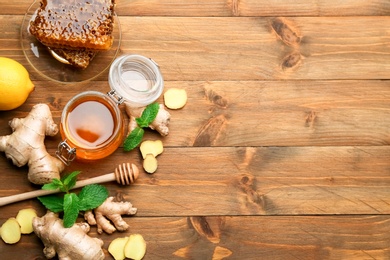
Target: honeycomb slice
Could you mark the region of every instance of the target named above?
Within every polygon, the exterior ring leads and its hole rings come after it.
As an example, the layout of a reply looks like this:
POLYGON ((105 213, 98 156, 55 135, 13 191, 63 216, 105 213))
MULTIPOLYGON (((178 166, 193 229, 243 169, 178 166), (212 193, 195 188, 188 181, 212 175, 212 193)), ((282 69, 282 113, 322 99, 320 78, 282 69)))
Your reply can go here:
POLYGON ((33 35, 43 44, 51 48, 80 49, 80 48, 98 51, 101 50, 108 50, 111 46, 113 42, 113 38, 112 33, 113 29, 114 9, 114 0, 41 0, 40 7, 37 11, 35 17, 30 21, 29 32, 33 35))
POLYGON ((50 49, 50 51, 54 52, 53 56, 59 60, 59 61, 64 63, 66 62, 73 66, 74 67, 80 69, 86 69, 91 61, 95 57, 98 52, 99 51, 85 50, 81 49, 79 50, 57 49, 53 48, 55 49, 50 49), (58 59, 56 56, 57 54, 59 57, 58 59), (63 60, 61 59, 65 59, 65 62, 63 60))

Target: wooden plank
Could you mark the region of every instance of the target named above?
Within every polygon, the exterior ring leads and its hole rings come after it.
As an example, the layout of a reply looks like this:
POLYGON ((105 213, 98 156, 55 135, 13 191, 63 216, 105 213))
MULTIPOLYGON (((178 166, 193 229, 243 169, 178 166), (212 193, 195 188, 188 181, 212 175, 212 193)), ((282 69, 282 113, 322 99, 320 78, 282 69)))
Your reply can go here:
POLYGON ((356 0, 344 2, 336 1, 327 1, 323 0, 317 1, 300 0, 294 1, 286 1, 272 0, 268 1, 260 0, 239 0, 217 1, 207 1, 207 0, 191 2, 191 1, 184 3, 179 0, 173 1, 136 1, 123 4, 118 3, 118 13, 121 15, 162 16, 348 16, 371 15, 388 15, 390 12, 390 4, 387 0, 371 1, 356 0))
POLYGON ((120 20, 123 25, 123 33, 122 50, 126 53, 139 53, 153 58, 164 68, 164 61, 170 61, 163 70, 166 80, 259 80, 270 79, 275 80, 300 79, 385 79, 390 77, 390 69, 388 41, 386 33, 390 27, 390 17, 318 18, 239 18, 162 18, 158 17, 136 18, 127 17, 120 20))
MULTIPOLYGON (((171 111, 170 134, 163 139, 166 146, 301 146, 366 145, 386 145, 390 143, 390 119, 389 115, 390 107, 390 96, 389 81, 287 81, 282 83, 277 81, 242 81, 238 82, 222 81, 211 82, 197 81, 192 82, 176 81, 165 81, 166 89, 174 87, 186 89, 189 98, 187 104, 182 110, 171 111)), ((74 85, 56 84, 52 82, 34 81, 36 88, 24 105, 16 110, 5 112, 0 112, 0 121, 2 125, 6 125, 8 121, 15 117, 25 117, 33 105, 42 102, 49 104, 56 123, 59 124, 62 110, 66 104, 74 95, 87 90, 95 90, 105 93, 110 90, 106 81, 74 85)), ((48 138, 48 142, 53 146, 60 141, 60 136, 56 138, 48 138)), ((0 135, 10 134, 10 128, 4 127, 0 129, 0 135)), ((147 131, 147 138, 159 138, 155 132, 147 131)), ((160 98, 158 102, 162 103, 164 99, 160 98)), ((124 119, 127 120, 127 116, 124 112, 124 119)))
MULTIPOLYGON (((122 35, 121 53, 137 53, 154 59, 160 64, 165 80, 263 80, 352 79, 388 79, 390 75, 390 51, 386 34, 390 25, 390 16, 388 17, 351 17, 341 18, 329 17, 325 18, 301 17, 285 19, 281 18, 216 18, 140 17, 121 17, 122 35)), ((1 17, 0 26, 4 32, 0 37, 0 42, 4 42, 6 47, 0 51, 0 56, 10 56, 26 64, 19 42, 19 28, 23 16, 1 17)), ((106 80, 106 76, 101 76, 98 80, 106 80)))
MULTIPOLYGON (((218 217, 206 216, 154 218, 145 218, 136 216, 126 219, 131 228, 125 233, 115 233, 111 235, 98 235, 93 227, 89 234, 94 237, 99 237, 105 241, 103 248, 107 249, 110 242, 117 237, 121 237, 134 233, 142 234, 147 244, 147 251, 144 259, 221 259, 225 258, 234 259, 258 259, 259 255, 263 259, 335 259, 386 259, 390 252, 388 243, 390 236, 390 218, 386 216, 314 216, 246 217, 218 217)), ((0 251, 5 259, 35 259, 44 258, 42 251, 44 246, 35 235, 23 235, 22 240, 16 245, 0 245, 0 251), (25 250, 16 250, 21 247, 25 250)), ((112 259, 106 251, 106 259, 112 259)), ((3 214, 0 221, 5 221, 3 214)))
MULTIPOLYGON (((196 17, 203 16, 372 16, 389 15, 390 11, 390 3, 386 0, 367 1, 363 0, 335 1, 320 0, 316 1, 302 0, 291 1, 269 0, 205 0, 196 1, 192 0, 184 2, 180 0, 163 0, 143 1, 140 0, 136 1, 117 1, 116 11, 119 15, 138 16, 192 16, 196 17)), ((10 2, 2 0, 0 14, 24 14, 32 2, 31 0, 18 0, 10 2)))
MULTIPOLYGON (((279 215, 356 214, 390 214, 390 177, 388 173, 390 150, 388 146, 373 146, 341 147, 272 147, 180 148, 166 148, 163 154, 158 157, 159 168, 155 174, 149 175, 142 170, 140 155, 137 150, 126 153, 119 148, 114 154, 98 163, 87 163, 75 162, 65 170, 65 174, 77 170, 83 171, 79 180, 113 172, 118 163, 133 162, 141 168, 141 175, 135 184, 129 187, 122 187, 114 182, 105 184, 112 196, 120 196, 132 202, 139 210, 137 214, 141 216, 154 217, 160 216, 223 215, 231 216, 240 215, 279 215)), ((19 175, 13 174, 13 182, 0 182, 0 196, 4 196, 36 189, 28 184, 25 167, 19 175)), ((4 206, 1 211, 13 212, 17 209, 34 202, 31 200, 4 206)), ((0 167, 12 172, 14 167, 2 156, 0 160, 0 167)), ((54 148, 48 148, 50 154, 54 155, 54 148)), ((10 174, 3 178, 11 178, 10 174)))
POLYGON ((352 81, 314 81, 286 82, 282 85, 278 82, 252 82, 194 82, 187 84, 183 82, 168 82, 166 87, 181 87, 187 90, 189 97, 189 101, 183 110, 172 112, 172 134, 166 138, 167 145, 173 139, 179 145, 208 146, 250 146, 331 145, 380 145, 389 143, 389 118, 389 84, 385 81, 368 81, 364 82, 352 81))

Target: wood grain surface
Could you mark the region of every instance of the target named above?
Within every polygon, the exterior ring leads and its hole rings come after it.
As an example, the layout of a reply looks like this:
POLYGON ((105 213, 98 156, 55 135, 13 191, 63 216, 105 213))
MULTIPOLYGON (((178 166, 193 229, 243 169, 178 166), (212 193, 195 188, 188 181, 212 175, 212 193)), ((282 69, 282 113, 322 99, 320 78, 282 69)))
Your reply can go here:
MULTIPOLYGON (((188 94, 188 102, 183 109, 171 111, 170 135, 163 137, 148 129, 145 138, 163 140, 165 151, 158 157, 159 169, 152 175, 142 172, 136 183, 128 188, 114 183, 105 184, 111 195, 131 201, 138 211, 135 216, 124 218, 131 228, 124 233, 98 235, 94 226, 89 235, 103 239, 106 259, 113 259, 106 250, 114 238, 136 233, 142 234, 147 242, 147 259, 390 259, 390 4, 388 0, 366 1, 361 0, 341 1, 214 0, 190 1, 175 0, 165 1, 118 0, 116 8, 122 31, 120 54, 134 53, 153 58, 160 66, 165 82, 165 88, 184 88, 188 94)), ((36 103, 49 104, 55 122, 59 124, 64 106, 75 95, 86 90, 109 91, 107 71, 91 82, 62 84, 50 81, 35 71, 24 56, 20 41, 21 22, 32 0, 2 1, 0 11, 0 55, 17 60, 26 67, 35 86, 35 90, 21 107, 10 111, 0 111, 0 136, 12 133, 8 123, 12 118, 24 118, 36 103)), ((141 156, 138 150, 125 153, 121 147, 110 156, 93 163, 75 161, 65 171, 81 170, 80 180, 112 172, 118 164, 129 161, 141 165, 141 156)), ((27 180, 27 166, 17 168, 0 153, 0 197, 40 189, 27 180)), ((24 235, 17 245, 7 245, 0 240, 0 259, 44 259, 43 244, 34 234, 24 235)), ((23 208, 34 207, 41 216, 46 211, 37 200, 33 199, 0 207, 0 225, 23 208)), ((44 140, 50 154, 54 155, 57 145, 62 139, 59 134, 44 140)))

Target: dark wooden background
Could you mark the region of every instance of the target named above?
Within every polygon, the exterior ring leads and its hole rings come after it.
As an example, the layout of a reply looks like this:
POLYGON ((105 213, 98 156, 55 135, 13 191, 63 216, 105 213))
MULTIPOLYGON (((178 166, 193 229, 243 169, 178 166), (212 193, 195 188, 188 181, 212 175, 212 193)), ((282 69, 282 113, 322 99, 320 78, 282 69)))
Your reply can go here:
MULTIPOLYGON (((177 87, 186 89, 189 97, 187 105, 183 109, 171 112, 170 135, 164 138, 149 130, 145 138, 161 138, 165 146, 165 152, 158 157, 159 169, 153 176, 142 172, 136 184, 130 187, 122 187, 114 183, 105 184, 111 195, 121 196, 138 208, 137 216, 125 218, 131 227, 127 232, 110 235, 97 235, 94 227, 89 235, 103 238, 105 250, 114 238, 135 233, 142 233, 147 243, 146 259, 390 259, 390 11, 390 2, 386 0, 369 1, 353 0, 349 1, 210 0, 193 1, 173 0, 118 0, 116 8, 122 29, 121 54, 134 53, 153 58, 160 65, 167 89, 177 87)), ((86 89, 108 92, 107 71, 92 82, 75 84, 60 84, 44 79, 29 65, 21 50, 20 29, 24 14, 32 1, 26 0, 0 2, 0 55, 17 60, 26 66, 36 87, 25 104, 15 110, 0 112, 0 135, 11 134, 8 121, 15 117, 25 117, 33 105, 44 102, 50 106, 55 122, 59 124, 62 110, 70 98, 86 89)), ((65 172, 81 169, 83 179, 111 172, 120 163, 129 161, 141 166, 140 151, 124 152, 120 147, 113 155, 96 163, 74 162, 65 172)), ((27 167, 16 168, 1 154, 0 159, 0 196, 7 196, 40 188, 27 182, 27 167)), ((7 245, 0 240, 1 259, 43 259, 43 246, 35 234, 23 236, 17 245, 7 245)), ((46 210, 34 199, 0 207, 0 224, 24 207, 35 207, 42 216, 46 210)), ((45 138, 47 149, 53 155, 61 136, 45 138)))

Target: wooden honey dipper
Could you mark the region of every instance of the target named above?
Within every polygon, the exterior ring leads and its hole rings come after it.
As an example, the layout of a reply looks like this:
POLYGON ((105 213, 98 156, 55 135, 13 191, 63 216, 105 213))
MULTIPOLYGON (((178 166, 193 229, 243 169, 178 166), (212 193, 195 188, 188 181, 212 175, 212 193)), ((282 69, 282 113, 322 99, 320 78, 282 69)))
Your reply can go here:
MULTIPOLYGON (((75 185, 72 189, 79 188, 91 184, 95 184, 108 182, 115 181, 122 185, 129 185, 135 182, 139 175, 139 171, 137 166, 133 164, 127 163, 123 163, 116 168, 114 172, 110 173, 100 176, 84 180, 77 181, 75 185)), ((53 194, 60 192, 60 190, 37 190, 20 194, 0 198, 0 206, 2 206, 16 202, 37 197, 42 196, 53 194)))

